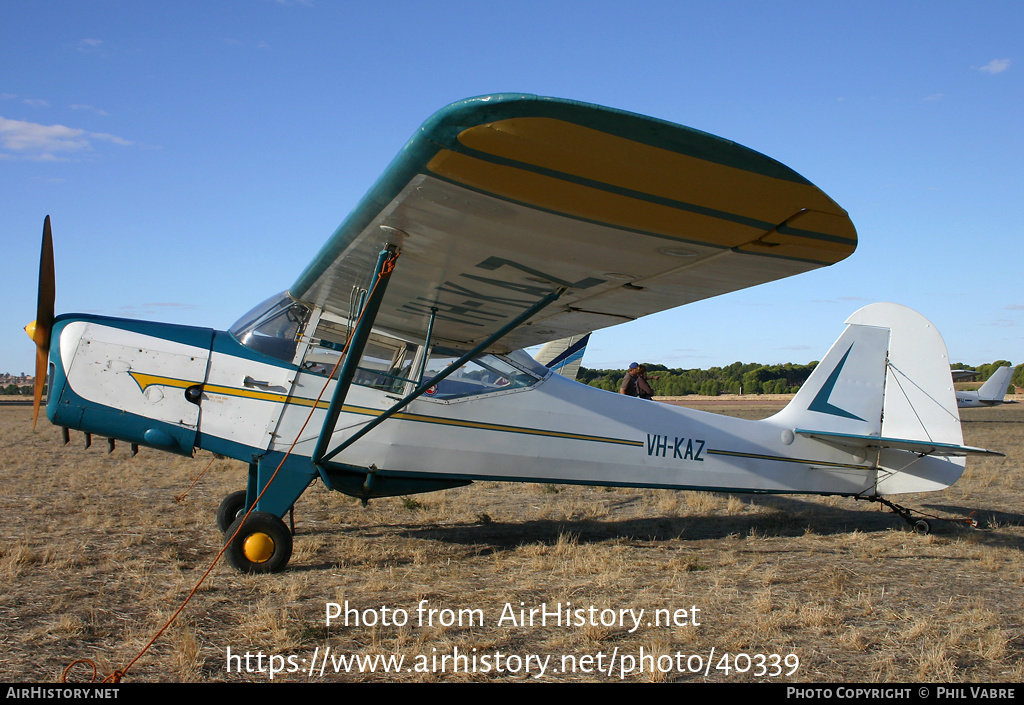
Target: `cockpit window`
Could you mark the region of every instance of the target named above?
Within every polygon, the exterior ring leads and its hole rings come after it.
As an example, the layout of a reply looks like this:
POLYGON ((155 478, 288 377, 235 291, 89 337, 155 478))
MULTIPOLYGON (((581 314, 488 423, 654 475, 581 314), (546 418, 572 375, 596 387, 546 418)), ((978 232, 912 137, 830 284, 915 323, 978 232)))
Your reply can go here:
MULTIPOLYGON (((531 386, 539 380, 537 376, 506 357, 489 354, 482 354, 466 362, 452 374, 427 391, 426 398, 449 399, 509 390, 531 386)), ((441 348, 434 348, 427 363, 424 380, 431 378, 461 356, 462 352, 441 348)))
POLYGON ((285 294, 279 294, 267 300, 247 313, 230 328, 229 332, 244 345, 256 351, 290 363, 296 354, 297 338, 309 315, 308 308, 292 299, 285 294))
MULTIPOLYGON (((395 393, 402 393, 406 386, 415 382, 412 378, 413 364, 420 346, 381 333, 373 332, 365 343, 363 353, 353 378, 355 384, 395 393)), ((301 366, 304 371, 315 374, 328 375, 334 374, 348 343, 349 329, 345 323, 333 321, 328 314, 322 314, 313 337, 313 343, 307 351, 301 366)))
POLYGON ((413 363, 418 346, 394 339, 371 336, 365 347, 354 381, 358 384, 387 391, 399 392, 411 381, 413 363))

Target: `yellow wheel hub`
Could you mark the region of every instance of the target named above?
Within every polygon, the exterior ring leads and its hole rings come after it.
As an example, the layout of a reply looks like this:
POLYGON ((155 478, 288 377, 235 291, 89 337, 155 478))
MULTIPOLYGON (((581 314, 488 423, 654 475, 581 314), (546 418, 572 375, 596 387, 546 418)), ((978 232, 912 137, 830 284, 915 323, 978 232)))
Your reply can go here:
POLYGON ((270 559, 274 553, 275 545, 272 537, 265 533, 261 532, 256 532, 246 537, 243 544, 243 552, 247 560, 253 563, 263 563, 270 559))

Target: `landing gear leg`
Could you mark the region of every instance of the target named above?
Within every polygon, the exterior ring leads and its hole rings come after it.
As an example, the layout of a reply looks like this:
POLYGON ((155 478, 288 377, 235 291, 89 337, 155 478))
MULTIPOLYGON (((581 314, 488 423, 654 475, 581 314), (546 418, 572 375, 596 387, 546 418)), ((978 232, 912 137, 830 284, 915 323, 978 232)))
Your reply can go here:
POLYGON ((224 532, 224 540, 227 545, 226 558, 233 567, 244 573, 275 573, 285 569, 292 555, 294 522, 291 530, 282 518, 293 508, 295 502, 316 476, 315 470, 308 466, 308 459, 294 459, 291 465, 284 464, 285 457, 274 453, 272 457, 265 456, 250 464, 247 490, 235 492, 224 499, 218 511, 218 525, 224 532), (245 514, 247 506, 250 512, 246 519, 245 514))

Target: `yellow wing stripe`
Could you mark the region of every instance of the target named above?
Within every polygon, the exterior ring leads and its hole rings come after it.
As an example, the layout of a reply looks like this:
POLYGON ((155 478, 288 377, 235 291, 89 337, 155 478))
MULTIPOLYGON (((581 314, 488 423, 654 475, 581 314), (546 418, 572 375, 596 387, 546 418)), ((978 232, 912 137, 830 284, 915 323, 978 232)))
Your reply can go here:
POLYGON ((639 199, 551 176, 450 151, 442 151, 431 160, 427 167, 438 175, 478 190, 556 213, 622 228, 656 233, 664 236, 728 247, 743 244, 759 237, 763 232, 750 226, 639 199))
POLYGON ((468 129, 460 135, 460 141, 480 155, 441 149, 428 164, 428 170, 443 178, 520 203, 585 220, 686 241, 829 264, 842 260, 855 249, 856 235, 844 211, 812 185, 778 179, 635 142, 553 119, 521 118, 468 129), (799 226, 814 226, 811 234, 771 232, 774 225, 789 225, 806 215, 799 226), (757 241, 768 233, 768 248, 757 241), (725 210, 736 207, 741 202, 743 212, 725 210), (521 136, 530 131, 529 141, 521 136))
POLYGON ((498 121, 466 129, 459 136, 460 143, 479 152, 666 199, 693 203, 716 210, 736 209, 736 193, 742 193, 744 211, 735 215, 778 223, 795 213, 792 203, 800 203, 803 208, 827 212, 842 212, 834 202, 813 185, 779 179, 638 142, 577 124, 551 118, 522 117, 498 121))

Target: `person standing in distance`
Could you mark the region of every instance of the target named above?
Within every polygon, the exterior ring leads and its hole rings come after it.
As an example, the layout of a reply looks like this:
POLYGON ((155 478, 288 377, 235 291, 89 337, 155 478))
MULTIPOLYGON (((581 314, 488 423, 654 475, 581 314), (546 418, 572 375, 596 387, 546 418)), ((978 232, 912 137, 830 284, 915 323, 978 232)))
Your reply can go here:
POLYGON ((638 389, 637 382, 640 369, 638 363, 632 362, 629 367, 627 372, 620 386, 619 393, 634 397, 638 396, 638 389))

